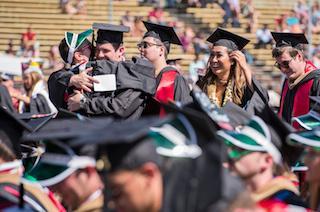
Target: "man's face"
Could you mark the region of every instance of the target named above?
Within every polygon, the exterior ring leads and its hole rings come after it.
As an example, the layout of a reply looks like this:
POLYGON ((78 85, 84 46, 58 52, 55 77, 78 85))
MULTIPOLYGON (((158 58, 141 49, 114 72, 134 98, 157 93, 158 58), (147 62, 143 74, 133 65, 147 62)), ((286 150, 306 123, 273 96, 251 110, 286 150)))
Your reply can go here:
POLYGON ((102 44, 97 44, 95 55, 97 60, 108 60, 118 62, 123 60, 124 54, 124 48, 125 47, 121 46, 116 50, 115 49, 111 43, 106 43, 102 44))
POLYGON ((86 182, 83 182, 83 178, 79 176, 82 174, 81 171, 76 171, 59 183, 50 187, 51 190, 56 193, 62 198, 63 202, 68 208, 75 209, 79 207, 85 200, 87 195, 84 186, 86 182))
POLYGON ((151 207, 152 203, 152 198, 150 194, 150 181, 149 177, 145 175, 138 171, 134 171, 120 170, 122 171, 117 171, 109 175, 108 180, 110 188, 112 195, 112 200, 114 204, 116 211, 126 212, 130 211, 131 212, 140 212, 149 211, 151 207))
POLYGON ((138 48, 142 57, 144 57, 150 61, 153 62, 157 60, 160 56, 160 55, 164 54, 164 46, 157 43, 153 37, 146 37, 138 44, 138 48))
POLYGON ((250 153, 245 155, 241 157, 237 160, 234 160, 229 163, 229 166, 232 172, 233 172, 240 177, 244 179, 248 179, 260 172, 261 169, 263 165, 264 158, 266 155, 265 153, 257 152, 252 152, 250 153))
POLYGON ((304 68, 303 61, 301 61, 301 58, 299 54, 292 58, 288 52, 289 51, 284 51, 282 55, 276 58, 276 64, 275 64, 280 70, 283 74, 285 74, 287 79, 291 81, 293 81, 298 78, 298 77, 304 73, 304 68))

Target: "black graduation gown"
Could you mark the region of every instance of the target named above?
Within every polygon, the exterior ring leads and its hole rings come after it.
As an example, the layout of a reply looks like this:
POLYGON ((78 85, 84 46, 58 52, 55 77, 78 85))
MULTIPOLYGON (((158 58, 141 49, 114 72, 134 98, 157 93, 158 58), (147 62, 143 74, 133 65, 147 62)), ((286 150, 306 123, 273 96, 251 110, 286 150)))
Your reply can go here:
MULTIPOLYGON (((311 87, 311 89, 309 93, 310 95, 308 96, 319 96, 320 94, 320 79, 319 81, 320 75, 320 70, 316 70, 309 74, 295 86, 296 87, 292 89, 288 89, 284 102, 282 117, 286 122, 291 123, 291 120, 294 107, 294 99, 299 86, 313 79, 313 83, 311 87)), ((314 106, 310 100, 310 105, 309 110, 314 106)))
MULTIPOLYGON (((177 74, 177 75, 174 81, 174 101, 178 101, 184 104, 192 102, 192 98, 190 94, 190 89, 186 80, 181 74, 177 74)), ((167 66, 159 73, 156 79, 157 87, 159 86, 161 80, 164 73, 169 71, 176 70, 175 68, 171 66, 167 66)))
POLYGON ((117 90, 109 92, 100 92, 86 93, 87 98, 85 103, 81 107, 85 114, 92 115, 110 115, 116 118, 129 119, 138 119, 141 115, 146 105, 146 101, 154 95, 156 86, 156 81, 154 75, 154 67, 149 61, 139 58, 133 58, 132 61, 116 62, 103 60, 97 61, 94 65, 93 75, 112 74, 116 74, 116 84, 117 90))
POLYGON ((5 86, 0 84, 0 105, 4 108, 11 112, 15 112, 12 101, 11 97, 6 87, 5 86))
MULTIPOLYGON (((257 93, 260 97, 262 101, 266 104, 268 104, 269 98, 267 90, 261 86, 261 84, 254 78, 252 78, 252 82, 253 90, 252 90, 247 86, 245 87, 244 94, 242 98, 242 102, 240 106, 244 108, 245 107, 250 103, 250 101, 255 93, 257 93)), ((251 102, 251 105, 254 107, 255 102, 251 102)))
POLYGON ((37 94, 36 98, 31 98, 30 102, 29 111, 27 111, 33 114, 48 114, 52 112, 46 99, 43 95, 39 94, 37 94))
POLYGON ((72 88, 68 88, 68 85, 70 81, 71 76, 75 75, 74 74, 71 70, 65 69, 61 69, 61 70, 54 72, 49 76, 48 81, 48 87, 49 97, 51 101, 55 106, 57 108, 62 108, 67 109, 67 102, 64 101, 64 97, 66 93, 72 93, 73 89, 72 88))

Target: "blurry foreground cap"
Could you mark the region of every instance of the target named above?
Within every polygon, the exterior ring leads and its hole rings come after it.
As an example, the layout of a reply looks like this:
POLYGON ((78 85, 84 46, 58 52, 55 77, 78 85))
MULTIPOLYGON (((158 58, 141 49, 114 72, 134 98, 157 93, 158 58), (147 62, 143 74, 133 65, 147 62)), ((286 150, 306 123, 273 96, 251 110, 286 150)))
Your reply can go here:
POLYGON ((7 143, 8 148, 12 150, 15 154, 17 158, 21 158, 21 156, 20 139, 23 133, 23 131, 32 132, 32 128, 29 126, 24 122, 15 116, 15 114, 11 113, 5 109, 1 107, 0 108, 0 130, 2 130, 8 137, 11 143, 7 143))

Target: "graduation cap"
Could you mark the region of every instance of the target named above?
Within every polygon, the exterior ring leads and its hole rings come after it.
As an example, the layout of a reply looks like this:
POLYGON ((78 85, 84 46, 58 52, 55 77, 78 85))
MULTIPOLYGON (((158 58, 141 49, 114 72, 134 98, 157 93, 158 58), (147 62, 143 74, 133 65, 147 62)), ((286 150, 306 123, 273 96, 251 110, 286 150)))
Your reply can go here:
POLYGON ((74 55, 74 52, 86 41, 88 36, 89 36, 93 33, 93 29, 89 29, 85 31, 80 33, 80 34, 69 32, 65 32, 65 38, 64 38, 68 47, 68 51, 66 55, 62 54, 63 56, 64 61, 68 63, 68 64, 72 64, 73 59, 74 55))
POLYGON ((280 152, 277 147, 273 144, 272 140, 271 133, 266 123, 264 123, 262 119, 256 116, 254 116, 247 125, 243 126, 240 130, 236 131, 218 131, 217 133, 220 137, 224 139, 224 141, 227 145, 231 147, 231 149, 228 153, 230 158, 237 159, 243 156, 244 154, 252 152, 268 152, 273 158, 276 164, 282 164, 282 157, 280 152), (236 146, 238 148, 232 148, 236 146))
POLYGON ((7 143, 6 144, 10 150, 12 150, 14 154, 15 154, 17 158, 21 158, 22 155, 20 145, 20 139, 23 135, 23 131, 32 132, 32 128, 29 126, 24 122, 16 117, 15 114, 11 113, 2 107, 0 107, 0 130, 4 132, 7 136, 9 138, 9 142, 7 143))
POLYGON ((29 133, 24 135, 22 139, 25 142, 31 141, 50 140, 65 140, 67 141, 73 138, 85 135, 86 134, 93 130, 97 130, 109 125, 113 120, 110 118, 95 118, 82 120, 76 119, 64 118, 66 119, 60 118, 62 119, 53 119, 42 127, 38 131, 29 133))
POLYGON ((302 128, 306 130, 311 130, 320 127, 320 114, 317 112, 313 110, 312 110, 307 113, 307 114, 292 118, 292 122, 295 123, 295 122, 299 124, 302 128))
POLYGON ((177 62, 182 60, 182 58, 176 58, 174 59, 169 59, 165 62, 170 65, 175 65, 177 62))
POLYGON ((296 163, 302 152, 301 148, 296 148, 290 145, 286 142, 286 137, 291 133, 295 131, 293 127, 288 124, 280 119, 272 110, 268 105, 264 105, 266 106, 261 110, 256 110, 255 114, 261 118, 268 126, 270 130, 272 138, 272 141, 275 145, 280 151, 282 155, 284 161, 289 165, 294 166, 296 163))
POLYGON ((293 117, 292 120, 291 120, 294 125, 297 124, 301 127, 306 130, 311 130, 320 127, 320 98, 317 96, 309 96, 310 100, 315 103, 312 108, 308 113, 297 117, 293 117))
POLYGON ((43 186, 51 186, 56 184, 64 180, 74 172, 79 169, 90 167, 95 167, 96 163, 95 159, 91 157, 81 155, 77 155, 65 142, 57 141, 47 141, 45 144, 45 151, 40 157, 36 163, 30 168, 25 165, 26 169, 24 174, 24 178, 31 181, 35 181, 43 186))
POLYGON ((310 147, 318 151, 320 150, 320 128, 316 128, 314 129, 309 131, 305 131, 295 132, 288 135, 287 140, 288 143, 294 146, 297 146, 310 147))
POLYGON ((147 30, 147 31, 143 37, 144 38, 148 37, 152 37, 160 40, 164 45, 169 53, 170 49, 170 44, 173 44, 182 45, 182 44, 179 38, 175 32, 173 27, 166 26, 153 23, 149 22, 143 21, 144 24, 147 30))
POLYGON ((32 61, 32 59, 29 63, 28 68, 24 69, 22 69, 22 70, 24 74, 28 74, 34 72, 40 74, 38 75, 43 75, 43 73, 40 67, 40 63, 36 61, 32 61))
POLYGON ((15 114, 15 117, 19 119, 20 120, 24 121, 32 130, 32 132, 34 132, 38 130, 42 127, 52 119, 53 119, 54 115, 55 114, 37 114, 27 113, 23 113, 21 114, 15 114))
POLYGON ((92 29, 98 29, 97 35, 97 39, 96 43, 99 44, 110 43, 114 43, 119 44, 123 43, 123 33, 125 32, 129 32, 130 30, 130 28, 126 26, 122 25, 116 25, 100 23, 93 23, 92 27, 94 28, 92 29))
POLYGON ((119 169, 134 169, 149 161, 154 162, 159 165, 161 156, 177 158, 195 158, 201 155, 201 150, 197 143, 194 130, 189 122, 182 117, 167 116, 166 118, 160 119, 157 117, 148 117, 132 122, 126 122, 114 123, 106 129, 99 130, 85 136, 77 138, 69 144, 72 146, 79 146, 87 142, 106 147, 98 149, 102 151, 99 155, 107 155, 112 171, 119 169))
POLYGON ((225 106, 220 109, 228 116, 228 117, 230 121, 228 122, 234 127, 232 128, 236 128, 244 125, 248 123, 252 117, 252 115, 239 106, 232 102, 228 102, 225 106))
POLYGON ((217 28, 207 39, 207 41, 211 43, 215 46, 224 46, 234 51, 237 50, 242 50, 250 41, 250 40, 225 30, 221 28, 217 28))
POLYGON ((271 33, 273 37, 276 42, 276 47, 290 46, 295 47, 299 44, 308 44, 308 41, 303 33, 289 33, 275 32, 271 32, 271 33))

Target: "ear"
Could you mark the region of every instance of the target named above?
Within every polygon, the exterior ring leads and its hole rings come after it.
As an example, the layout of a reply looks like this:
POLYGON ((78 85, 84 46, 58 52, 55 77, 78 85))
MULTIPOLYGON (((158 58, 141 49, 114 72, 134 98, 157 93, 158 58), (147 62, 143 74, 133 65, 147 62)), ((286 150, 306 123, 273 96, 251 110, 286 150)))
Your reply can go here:
POLYGON ((77 60, 78 61, 82 60, 81 59, 81 53, 76 51, 74 54, 73 58, 77 60))
POLYGON ((272 170, 272 168, 274 164, 274 163, 273 159, 271 155, 267 153, 264 153, 262 156, 260 163, 261 162, 262 164, 261 165, 262 169, 260 170, 265 171, 267 169, 271 168, 272 170))
POLYGON ((124 56, 125 52, 125 48, 122 44, 117 50, 119 58, 122 58, 124 56))
POLYGON ((147 177, 148 179, 152 179, 156 177, 160 174, 160 171, 158 167, 155 163, 149 162, 148 162, 144 164, 139 168, 139 172, 143 175, 147 177))

